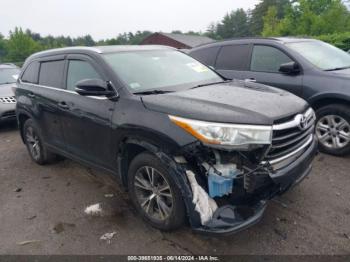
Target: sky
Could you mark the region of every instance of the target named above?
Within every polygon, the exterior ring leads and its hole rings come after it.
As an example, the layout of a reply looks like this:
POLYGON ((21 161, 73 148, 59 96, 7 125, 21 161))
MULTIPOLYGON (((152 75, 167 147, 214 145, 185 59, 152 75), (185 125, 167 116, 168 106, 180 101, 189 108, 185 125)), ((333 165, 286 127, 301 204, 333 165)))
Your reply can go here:
POLYGON ((205 31, 211 22, 215 22, 220 21, 225 14, 237 8, 249 9, 254 7, 260 0, 0 0, 0 31, 3 35, 8 36, 8 32, 17 26, 26 29, 28 28, 45 36, 50 34, 56 36, 62 35, 74 37, 90 34, 96 40, 115 37, 120 33, 146 30, 155 31, 170 32, 173 30, 180 30, 185 32, 190 30, 197 31, 205 31))

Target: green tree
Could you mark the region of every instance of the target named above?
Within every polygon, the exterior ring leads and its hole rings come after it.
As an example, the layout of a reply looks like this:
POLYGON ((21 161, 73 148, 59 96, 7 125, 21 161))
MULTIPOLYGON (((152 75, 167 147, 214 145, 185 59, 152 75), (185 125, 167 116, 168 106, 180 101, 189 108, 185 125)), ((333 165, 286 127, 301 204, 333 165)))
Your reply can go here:
POLYGON ((184 33, 180 30, 174 30, 170 33, 175 34, 182 34, 184 33))
POLYGON ((141 43, 143 39, 144 39, 153 33, 149 31, 137 31, 135 34, 129 33, 128 42, 128 44, 136 45, 141 43))
POLYGON ((216 23, 211 23, 208 27, 205 33, 205 36, 210 37, 210 38, 220 40, 221 38, 222 37, 218 36, 217 31, 218 24, 216 23))
POLYGON ((7 61, 18 62, 23 61, 30 55, 35 52, 39 51, 41 48, 40 44, 36 42, 20 28, 16 27, 14 31, 10 31, 10 36, 6 46, 7 52, 6 59, 7 61))
POLYGON ((135 45, 140 44, 143 39, 152 34, 152 32, 150 31, 138 31, 135 33, 130 32, 126 33, 120 34, 115 38, 108 39, 102 40, 97 43, 99 45, 135 45))
POLYGON ((223 20, 217 26, 217 32, 216 32, 219 37, 225 39, 235 37, 239 37, 248 36, 250 35, 249 31, 248 18, 247 13, 242 9, 238 9, 224 16, 223 20))
POLYGON ((6 40, 5 40, 3 35, 0 32, 0 64, 3 60, 4 61, 6 54, 6 40))
POLYGON ((38 41, 37 42, 42 40, 42 38, 40 34, 38 33, 33 32, 29 29, 27 29, 26 28, 25 33, 31 37, 34 41, 38 41))
POLYGON ((346 32, 350 30, 350 14, 348 10, 341 0, 299 0, 292 6, 288 10, 285 17, 280 21, 279 30, 279 35, 308 35, 315 36, 325 34, 329 34, 346 32))
POLYGON ((76 38, 72 40, 72 45, 75 46, 94 46, 95 44, 95 42, 91 36, 92 35, 84 35, 86 36, 76 38))
POLYGON ((277 15, 277 10, 276 6, 270 6, 266 14, 263 18, 264 24, 263 28, 262 35, 266 37, 269 36, 273 36, 278 34, 279 20, 277 15))
POLYGON ((273 6, 276 8, 277 12, 277 17, 278 19, 282 19, 285 15, 285 10, 289 7, 290 7, 292 2, 295 2, 292 0, 261 0, 255 7, 251 12, 250 23, 250 30, 251 34, 256 36, 261 35, 263 30, 264 24, 264 17, 267 13, 270 7, 273 6))

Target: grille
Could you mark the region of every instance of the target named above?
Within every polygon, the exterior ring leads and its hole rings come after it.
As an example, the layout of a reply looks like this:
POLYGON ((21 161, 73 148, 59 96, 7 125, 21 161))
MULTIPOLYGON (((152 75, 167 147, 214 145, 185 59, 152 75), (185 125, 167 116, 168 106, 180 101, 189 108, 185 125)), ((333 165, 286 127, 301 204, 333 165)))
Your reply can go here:
POLYGON ((304 152, 311 143, 313 139, 315 126, 315 119, 316 119, 314 111, 310 107, 304 114, 300 114, 296 115, 293 119, 287 122, 280 123, 273 126, 273 133, 272 144, 270 149, 265 158, 266 161, 270 162, 270 163, 274 169, 279 169, 291 163, 304 152))
POLYGON ((10 111, 8 111, 3 113, 1 117, 3 118, 7 118, 16 117, 16 114, 14 110, 10 111))
POLYGON ((3 103, 7 104, 16 103, 16 100, 14 96, 9 96, 11 97, 0 97, 0 102, 3 103))

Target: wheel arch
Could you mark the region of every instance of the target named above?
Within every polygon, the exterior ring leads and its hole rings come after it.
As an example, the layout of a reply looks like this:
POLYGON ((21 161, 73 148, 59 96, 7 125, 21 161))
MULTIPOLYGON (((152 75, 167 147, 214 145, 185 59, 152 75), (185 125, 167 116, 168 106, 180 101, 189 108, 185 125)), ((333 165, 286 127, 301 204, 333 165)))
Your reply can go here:
POLYGON ((23 143, 24 143, 24 139, 23 128, 24 124, 27 120, 32 118, 30 114, 24 111, 21 111, 21 110, 17 112, 17 120, 20 133, 21 138, 23 143))
POLYGON ((328 105, 333 104, 349 105, 350 101, 350 96, 343 95, 339 94, 323 94, 310 98, 309 101, 310 105, 316 110, 323 107, 328 105))
POLYGON ((332 125, 328 126, 326 131, 319 131, 318 127, 318 123, 321 123, 322 117, 326 115, 339 115, 339 117, 345 117, 349 123, 350 111, 350 100, 348 96, 343 95, 342 98, 337 97, 325 97, 316 101, 313 105, 313 107, 316 111, 318 120, 317 121, 316 130, 316 134, 319 139, 319 147, 320 151, 329 154, 337 156, 344 156, 350 152, 350 144, 344 145, 345 146, 334 145, 334 143, 341 143, 333 141, 333 137, 336 137, 340 132, 338 129, 334 130, 332 125), (337 134, 333 133, 337 131, 337 134), (322 138, 328 138, 326 140, 322 138))
POLYGON ((132 160, 139 154, 145 151, 149 152, 155 155, 161 159, 160 155, 163 154, 169 156, 173 155, 176 151, 180 149, 179 145, 174 141, 167 137, 163 135, 155 134, 149 131, 142 134, 144 135, 136 134, 130 135, 130 134, 122 139, 118 146, 117 158, 118 170, 118 175, 119 175, 123 185, 127 188, 127 179, 129 166, 132 160))
POLYGON ((192 201, 192 191, 186 176, 186 171, 184 167, 176 163, 172 157, 179 153, 181 149, 178 145, 174 145, 171 141, 162 141, 163 144, 159 144, 161 141, 150 140, 144 137, 126 137, 119 147, 118 156, 118 174, 123 185, 127 190, 128 182, 128 168, 133 158, 137 156, 139 153, 147 151, 157 156, 166 167, 176 183, 179 187, 186 207, 186 210, 191 226, 200 226, 200 221, 199 214, 195 211, 195 207, 192 201))

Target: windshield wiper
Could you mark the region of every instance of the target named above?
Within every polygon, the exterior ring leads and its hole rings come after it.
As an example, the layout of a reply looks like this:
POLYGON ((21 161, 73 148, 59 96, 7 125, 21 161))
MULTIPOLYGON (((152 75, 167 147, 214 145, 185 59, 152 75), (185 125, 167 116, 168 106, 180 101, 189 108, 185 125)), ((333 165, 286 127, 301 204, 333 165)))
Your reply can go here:
POLYGON ((189 89, 193 89, 201 87, 213 85, 218 84, 231 82, 234 80, 223 80, 225 81, 213 82, 212 82, 204 84, 200 84, 189 89))
POLYGON ((336 71, 350 68, 350 66, 345 66, 347 67, 340 67, 323 70, 326 71, 336 71))
POLYGON ((147 90, 149 91, 146 91, 136 92, 132 94, 139 95, 146 95, 159 94, 163 94, 173 92, 175 91, 156 90, 147 90))

